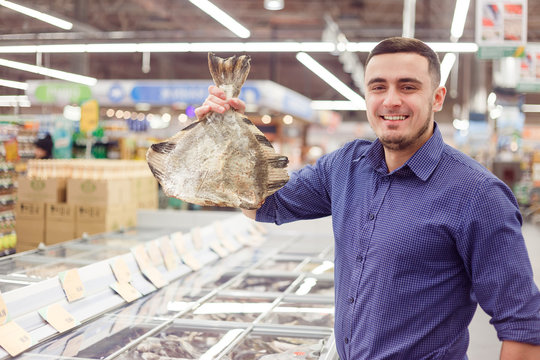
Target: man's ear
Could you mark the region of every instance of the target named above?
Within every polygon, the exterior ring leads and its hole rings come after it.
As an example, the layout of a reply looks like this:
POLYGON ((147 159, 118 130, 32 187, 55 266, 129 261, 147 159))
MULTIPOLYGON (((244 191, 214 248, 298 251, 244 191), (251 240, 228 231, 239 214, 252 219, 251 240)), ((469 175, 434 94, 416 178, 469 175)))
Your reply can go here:
POLYGON ((434 112, 437 112, 442 110, 443 105, 446 94, 446 88, 443 86, 439 86, 435 91, 433 97, 433 101, 432 108, 434 112))

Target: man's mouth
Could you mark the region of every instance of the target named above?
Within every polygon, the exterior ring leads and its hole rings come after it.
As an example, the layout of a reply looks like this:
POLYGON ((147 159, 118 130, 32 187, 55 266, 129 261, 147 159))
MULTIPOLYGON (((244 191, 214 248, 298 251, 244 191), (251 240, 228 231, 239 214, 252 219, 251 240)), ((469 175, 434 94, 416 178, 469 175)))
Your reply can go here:
POLYGON ((393 121, 397 121, 404 120, 409 116, 405 115, 381 115, 380 117, 384 120, 393 121))

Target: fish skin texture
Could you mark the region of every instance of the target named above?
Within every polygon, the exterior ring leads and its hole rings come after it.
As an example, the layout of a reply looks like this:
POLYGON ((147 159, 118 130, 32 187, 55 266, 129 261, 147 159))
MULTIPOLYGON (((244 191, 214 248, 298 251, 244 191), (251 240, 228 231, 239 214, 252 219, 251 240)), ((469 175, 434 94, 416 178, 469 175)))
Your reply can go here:
MULTIPOLYGON (((211 112, 201 120, 193 123, 180 131, 169 139, 151 146, 147 153, 147 162, 154 175, 160 183, 165 194, 190 203, 206 206, 233 207, 247 209, 256 209, 261 206, 265 198, 281 188, 289 179, 286 168, 288 163, 287 157, 276 153, 271 143, 257 127, 244 115, 231 109, 222 114, 211 112)), ((237 97, 249 71, 249 57, 245 55, 222 59, 209 53, 209 66, 214 82, 226 92, 227 97, 237 97)))

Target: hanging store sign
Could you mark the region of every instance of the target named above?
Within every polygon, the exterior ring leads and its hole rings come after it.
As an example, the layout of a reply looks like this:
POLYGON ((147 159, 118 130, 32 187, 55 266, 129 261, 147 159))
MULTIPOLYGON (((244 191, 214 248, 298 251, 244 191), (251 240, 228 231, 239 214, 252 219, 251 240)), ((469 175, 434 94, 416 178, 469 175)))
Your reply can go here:
POLYGON ((524 47, 527 41, 527 0, 478 0, 476 3, 476 42, 479 46, 478 57, 482 59, 498 59, 504 57, 520 57, 524 56, 524 47))
POLYGON ((518 92, 540 92, 540 45, 528 45, 525 51, 525 56, 521 59, 519 80, 516 88, 518 92))
MULTIPOLYGON (((28 87, 26 92, 32 104, 55 104, 64 106, 68 104, 81 103, 90 99, 94 99, 102 106, 134 106, 141 103, 148 104, 152 106, 174 106, 181 107, 202 105, 208 94, 208 87, 213 82, 204 80, 101 80, 92 87, 55 80, 33 81, 27 81, 28 87)), ((242 88, 239 97, 249 106, 276 111, 298 117, 308 121, 318 122, 318 113, 311 108, 311 99, 269 80, 248 80, 242 88)))

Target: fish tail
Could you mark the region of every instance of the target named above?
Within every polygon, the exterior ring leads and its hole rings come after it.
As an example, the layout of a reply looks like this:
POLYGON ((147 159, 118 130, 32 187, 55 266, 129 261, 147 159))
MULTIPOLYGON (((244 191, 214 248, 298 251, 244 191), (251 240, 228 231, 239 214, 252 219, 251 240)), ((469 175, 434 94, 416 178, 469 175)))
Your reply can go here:
POLYGON ((226 91, 228 97, 238 97, 240 90, 248 75, 250 68, 250 58, 248 55, 234 56, 224 59, 219 57, 212 53, 208 53, 208 62, 211 75, 216 86, 223 88, 225 86, 231 86, 232 88, 231 92, 226 91))

